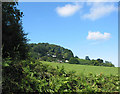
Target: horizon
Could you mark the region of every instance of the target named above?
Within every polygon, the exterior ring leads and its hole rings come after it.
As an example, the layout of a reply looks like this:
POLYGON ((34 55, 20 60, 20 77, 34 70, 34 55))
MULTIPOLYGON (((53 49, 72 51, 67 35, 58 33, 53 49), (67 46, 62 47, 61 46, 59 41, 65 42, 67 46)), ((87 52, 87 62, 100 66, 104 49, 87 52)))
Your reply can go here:
POLYGON ((117 3, 68 3, 64 2, 60 3, 51 2, 42 3, 44 2, 35 3, 23 2, 19 2, 18 8, 22 11, 24 15, 23 20, 23 30, 29 35, 27 35, 30 40, 28 43, 47 43, 52 44, 59 45, 65 48, 69 49, 73 52, 74 56, 78 56, 80 58, 84 60, 85 56, 89 56, 90 59, 96 59, 100 58, 107 61, 111 61, 115 66, 116 67, 118 67, 118 18, 117 3))

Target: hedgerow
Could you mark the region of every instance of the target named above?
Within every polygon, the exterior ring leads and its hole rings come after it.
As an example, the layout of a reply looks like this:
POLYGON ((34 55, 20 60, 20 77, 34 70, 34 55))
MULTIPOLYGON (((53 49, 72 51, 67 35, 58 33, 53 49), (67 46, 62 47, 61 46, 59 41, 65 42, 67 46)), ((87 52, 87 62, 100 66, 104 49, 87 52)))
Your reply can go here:
POLYGON ((119 86, 120 84, 119 77, 118 75, 114 75, 106 76, 105 75, 101 73, 102 74, 95 75, 91 73, 88 75, 81 74, 81 76, 77 76, 74 71, 66 72, 64 69, 64 67, 61 68, 57 66, 58 67, 54 68, 51 66, 40 62, 36 60, 37 61, 26 60, 18 62, 20 61, 16 61, 6 60, 4 61, 3 62, 3 92, 9 92, 13 93, 20 92, 41 92, 45 93, 50 92, 50 93, 61 92, 59 93, 66 92, 119 92, 119 86))

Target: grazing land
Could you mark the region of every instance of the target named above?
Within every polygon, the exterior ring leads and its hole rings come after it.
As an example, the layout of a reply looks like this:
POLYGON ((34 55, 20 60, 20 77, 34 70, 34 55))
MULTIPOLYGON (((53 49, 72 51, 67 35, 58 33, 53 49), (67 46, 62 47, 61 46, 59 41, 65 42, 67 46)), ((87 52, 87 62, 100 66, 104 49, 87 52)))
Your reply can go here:
POLYGON ((43 63, 48 64, 54 67, 60 66, 59 67, 65 66, 64 67, 66 71, 76 71, 76 74, 79 75, 82 73, 84 74, 88 74, 91 73, 96 74, 96 75, 101 73, 105 75, 117 75, 118 73, 118 67, 109 67, 97 66, 83 65, 74 64, 62 63, 50 62, 42 61, 43 63))

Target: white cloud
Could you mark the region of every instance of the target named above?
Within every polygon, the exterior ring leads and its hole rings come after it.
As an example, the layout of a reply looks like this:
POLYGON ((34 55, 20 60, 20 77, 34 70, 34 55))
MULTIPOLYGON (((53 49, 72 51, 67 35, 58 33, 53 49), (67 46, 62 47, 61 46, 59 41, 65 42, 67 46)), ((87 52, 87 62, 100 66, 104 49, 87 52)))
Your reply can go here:
POLYGON ((117 10, 117 6, 116 8, 114 4, 109 4, 97 2, 93 2, 95 3, 92 3, 92 7, 90 8, 90 12, 86 14, 83 15, 83 18, 86 19, 95 20, 107 15, 117 10))
POLYGON ((110 38, 111 36, 111 34, 110 33, 106 33, 106 32, 103 34, 98 31, 97 32, 93 32, 89 31, 88 34, 87 39, 90 40, 106 40, 110 38))
POLYGON ((77 4, 73 5, 69 4, 67 4, 63 7, 57 7, 56 10, 59 15, 65 17, 70 16, 77 12, 81 7, 81 6, 77 4))

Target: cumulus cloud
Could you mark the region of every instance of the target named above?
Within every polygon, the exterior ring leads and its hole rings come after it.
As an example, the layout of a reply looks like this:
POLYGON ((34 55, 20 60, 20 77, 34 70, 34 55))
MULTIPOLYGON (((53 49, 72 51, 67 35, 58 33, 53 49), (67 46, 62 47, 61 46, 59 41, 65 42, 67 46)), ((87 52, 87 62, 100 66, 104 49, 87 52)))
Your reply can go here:
POLYGON ((114 4, 109 4, 97 2, 93 2, 95 3, 92 3, 92 7, 90 8, 90 12, 86 14, 83 15, 83 18, 86 19, 95 20, 107 15, 117 10, 117 6, 116 8, 114 4))
POLYGON ((106 33, 106 32, 103 34, 98 31, 97 32, 93 32, 89 31, 88 34, 87 39, 90 40, 105 40, 110 39, 111 35, 110 33, 106 33))
POLYGON ((65 17, 70 16, 76 13, 81 7, 79 4, 73 4, 75 5, 70 4, 66 4, 66 5, 62 7, 58 7, 56 8, 56 12, 61 16, 65 17))

